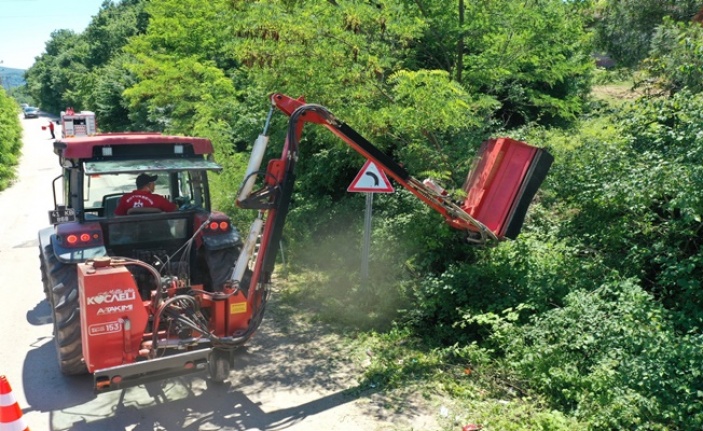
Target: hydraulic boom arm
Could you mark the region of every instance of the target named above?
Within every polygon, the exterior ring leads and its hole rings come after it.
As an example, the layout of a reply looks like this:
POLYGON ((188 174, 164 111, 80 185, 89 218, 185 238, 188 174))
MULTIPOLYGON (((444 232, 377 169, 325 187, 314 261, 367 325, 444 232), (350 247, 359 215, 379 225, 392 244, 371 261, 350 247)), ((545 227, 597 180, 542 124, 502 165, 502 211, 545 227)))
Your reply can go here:
MULTIPOLYGON (((298 158, 298 146, 304 124, 312 123, 324 126, 347 144, 444 217, 445 221, 453 228, 467 232, 469 241, 477 243, 500 240, 517 235, 529 201, 543 179, 553 160, 549 154, 523 143, 506 138, 490 141, 482 147, 482 156, 477 171, 467 179, 467 201, 462 205, 455 202, 448 196, 412 177, 405 169, 350 127, 339 120, 326 107, 306 103, 303 98, 295 99, 282 94, 273 94, 270 98, 272 105, 290 117, 285 141, 281 157, 268 162, 261 189, 252 192, 268 138, 262 133, 255 143, 246 176, 238 194, 237 205, 241 208, 259 210, 259 215, 253 225, 232 277, 232 284, 240 283, 251 259, 255 256, 249 293, 264 290, 263 284, 270 282, 277 250, 290 204, 295 178, 294 168, 298 158), (491 221, 492 229, 468 212, 472 211, 491 221), (500 224, 496 228, 495 217, 485 216, 502 211, 500 224)), ((252 310, 257 308, 256 295, 250 295, 252 310)))

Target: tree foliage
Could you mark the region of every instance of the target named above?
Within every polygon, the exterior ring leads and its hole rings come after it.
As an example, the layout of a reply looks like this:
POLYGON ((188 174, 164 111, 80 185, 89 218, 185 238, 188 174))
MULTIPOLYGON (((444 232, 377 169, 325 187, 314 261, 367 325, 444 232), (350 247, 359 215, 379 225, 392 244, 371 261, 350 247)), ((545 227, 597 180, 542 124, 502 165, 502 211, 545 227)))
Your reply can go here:
POLYGON ((703 93, 703 25, 696 23, 677 23, 668 19, 656 29, 653 38, 649 57, 642 63, 649 78, 654 78, 657 89, 670 93, 676 92, 685 88, 692 93, 703 93))
POLYGON ((695 14, 701 10, 700 2, 693 0, 609 0, 596 2, 594 26, 597 46, 610 55, 623 67, 635 67, 643 60, 649 56, 650 45, 659 27, 667 17, 676 22, 683 22, 690 23, 695 14))
POLYGON ((39 102, 43 109, 49 112, 58 112, 68 106, 75 106, 78 110, 81 104, 76 104, 81 88, 80 84, 86 77, 87 70, 83 63, 89 47, 77 34, 69 30, 57 30, 52 33, 51 38, 46 45, 46 51, 42 56, 27 72, 27 79, 29 91, 33 98, 39 102))
POLYGON ((126 106, 121 93, 133 83, 129 74, 123 66, 124 60, 121 50, 131 37, 144 31, 148 22, 148 16, 144 11, 144 0, 124 0, 116 4, 110 0, 104 0, 100 10, 83 33, 77 34, 68 30, 58 30, 53 32, 44 52, 27 72, 28 88, 32 97, 37 100, 45 111, 57 113, 69 106, 77 110, 91 110, 96 112, 98 123, 104 131, 129 129, 126 106))

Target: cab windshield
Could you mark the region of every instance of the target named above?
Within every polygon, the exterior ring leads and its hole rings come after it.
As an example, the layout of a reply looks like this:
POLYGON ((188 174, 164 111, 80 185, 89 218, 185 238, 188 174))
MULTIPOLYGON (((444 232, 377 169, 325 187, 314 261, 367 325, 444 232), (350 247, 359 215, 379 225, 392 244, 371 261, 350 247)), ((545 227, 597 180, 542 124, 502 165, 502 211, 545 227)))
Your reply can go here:
POLYGON ((175 203, 180 207, 199 207, 210 211, 207 181, 207 171, 218 171, 223 169, 212 160, 198 159, 167 159, 145 160, 137 160, 85 161, 83 167, 83 205, 85 213, 111 218, 117 202, 123 194, 136 190, 136 179, 139 174, 144 173, 157 176, 154 193, 161 195, 175 203))

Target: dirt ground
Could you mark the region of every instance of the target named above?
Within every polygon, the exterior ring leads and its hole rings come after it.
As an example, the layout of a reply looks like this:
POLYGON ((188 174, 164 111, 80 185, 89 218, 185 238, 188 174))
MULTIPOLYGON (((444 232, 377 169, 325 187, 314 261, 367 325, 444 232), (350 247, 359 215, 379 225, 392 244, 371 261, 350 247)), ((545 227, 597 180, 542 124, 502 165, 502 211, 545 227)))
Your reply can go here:
MULTIPOLYGON (((379 431, 402 430, 441 430, 437 420, 440 416, 441 404, 438 400, 429 400, 414 392, 405 390, 384 392, 361 382, 364 369, 371 362, 366 353, 356 351, 343 340, 343 336, 325 325, 313 323, 286 309, 278 306, 277 291, 280 287, 275 287, 260 333, 256 335, 241 357, 241 365, 247 370, 246 377, 234 384, 256 391, 275 393, 277 388, 284 387, 300 395, 299 405, 316 405, 308 414, 319 408, 322 415, 325 408, 335 412, 324 426, 324 430, 372 430, 379 431)), ((306 420, 301 415, 299 426, 290 429, 312 429, 305 425, 306 420)))

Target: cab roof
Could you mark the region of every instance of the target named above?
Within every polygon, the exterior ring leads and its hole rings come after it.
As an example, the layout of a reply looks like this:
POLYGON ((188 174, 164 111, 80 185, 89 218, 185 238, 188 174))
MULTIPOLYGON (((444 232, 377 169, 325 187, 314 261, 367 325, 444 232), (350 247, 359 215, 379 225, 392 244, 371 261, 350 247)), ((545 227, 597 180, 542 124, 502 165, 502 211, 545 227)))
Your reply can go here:
POLYGON ((54 143, 54 153, 66 159, 80 159, 103 160, 111 158, 132 158, 153 157, 209 155, 213 153, 213 147, 211 141, 205 138, 170 135, 163 135, 159 133, 109 133, 90 136, 63 138, 57 139, 54 143))

